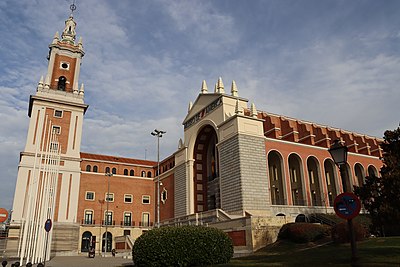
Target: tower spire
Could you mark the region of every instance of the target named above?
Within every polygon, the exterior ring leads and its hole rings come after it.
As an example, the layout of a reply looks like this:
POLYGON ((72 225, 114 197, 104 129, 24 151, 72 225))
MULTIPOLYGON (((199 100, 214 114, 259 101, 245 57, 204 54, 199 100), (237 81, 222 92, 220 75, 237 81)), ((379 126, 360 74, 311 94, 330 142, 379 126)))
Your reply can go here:
POLYGON ((75 33, 76 23, 73 18, 73 13, 76 9, 75 0, 74 0, 72 4, 70 6, 71 13, 69 17, 65 22, 65 27, 61 36, 62 37, 62 41, 67 42, 73 44, 75 43, 76 31, 75 33))

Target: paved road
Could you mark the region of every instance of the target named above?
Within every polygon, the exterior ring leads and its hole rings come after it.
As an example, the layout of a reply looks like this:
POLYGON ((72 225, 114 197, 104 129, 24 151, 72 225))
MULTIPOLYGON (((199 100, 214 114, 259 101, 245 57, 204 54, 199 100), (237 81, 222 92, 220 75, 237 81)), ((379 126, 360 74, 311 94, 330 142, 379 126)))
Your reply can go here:
MULTIPOLYGON (((89 258, 86 256, 57 256, 52 259, 48 262, 46 262, 46 267, 132 267, 133 263, 131 259, 125 259, 121 257, 107 257, 105 258, 97 256, 94 258, 89 258)), ((14 261, 9 261, 7 267, 11 266, 14 261)), ((37 267, 36 263, 34 266, 37 267)))

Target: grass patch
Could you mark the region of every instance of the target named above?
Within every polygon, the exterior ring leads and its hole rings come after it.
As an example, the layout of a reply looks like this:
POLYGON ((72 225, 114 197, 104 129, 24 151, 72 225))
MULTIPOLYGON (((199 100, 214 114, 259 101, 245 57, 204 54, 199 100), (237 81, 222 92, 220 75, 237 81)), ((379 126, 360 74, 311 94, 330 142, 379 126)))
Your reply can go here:
MULTIPOLYGON (((338 266, 349 266, 350 262, 351 254, 350 244, 336 244, 332 243, 325 245, 315 247, 315 244, 297 244, 286 241, 280 241, 258 251, 254 254, 250 256, 240 258, 232 259, 230 263, 217 266, 233 267, 238 266, 319 266, 323 265, 338 266)), ((387 238, 371 238, 365 241, 357 242, 359 261, 361 266, 400 266, 400 237, 391 237, 387 238)))

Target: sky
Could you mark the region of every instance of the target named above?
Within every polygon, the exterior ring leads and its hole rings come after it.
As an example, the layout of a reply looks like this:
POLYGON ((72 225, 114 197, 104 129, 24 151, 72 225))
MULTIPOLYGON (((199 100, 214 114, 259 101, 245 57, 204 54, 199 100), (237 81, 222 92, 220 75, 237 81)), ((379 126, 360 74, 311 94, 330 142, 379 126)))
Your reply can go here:
MULTIPOLYGON (((157 159, 157 141, 149 133, 156 128, 167 131, 160 142, 160 157, 165 158, 177 149, 179 138, 183 138, 182 122, 187 113, 189 102, 194 102, 200 91, 202 81, 206 80, 210 91, 221 76, 226 89, 229 93, 232 80, 236 81, 240 96, 255 104, 257 109, 381 138, 385 130, 397 128, 399 124, 400 82, 400 1, 349 0, 251 0, 180 0, 77 0, 74 18, 77 23, 77 37, 82 36, 85 55, 82 62, 80 80, 85 86, 85 102, 90 105, 84 120, 81 151, 85 152, 153 160, 157 159)), ((0 207, 12 208, 20 152, 24 149, 29 121, 27 113, 29 96, 34 93, 41 75, 46 76, 48 48, 56 31, 62 32, 71 1, 63 0, 1 0, 0 5, 0 152, 0 207)))

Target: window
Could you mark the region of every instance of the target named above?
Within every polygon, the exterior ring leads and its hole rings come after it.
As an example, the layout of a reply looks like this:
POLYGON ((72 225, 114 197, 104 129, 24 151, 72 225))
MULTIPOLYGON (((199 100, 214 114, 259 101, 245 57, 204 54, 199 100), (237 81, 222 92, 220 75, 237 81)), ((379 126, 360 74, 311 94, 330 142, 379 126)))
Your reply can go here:
POLYGON ((87 191, 86 194, 85 199, 87 200, 91 200, 91 201, 95 200, 95 192, 89 191, 87 191))
POLYGON ((60 65, 61 70, 62 69, 69 70, 69 63, 67 62, 61 62, 60 65))
POLYGON ((133 198, 131 194, 125 194, 124 197, 124 203, 132 203, 132 200, 133 198))
POLYGON ((142 213, 142 221, 141 225, 144 226, 149 226, 150 224, 150 214, 148 213, 142 213))
POLYGON ((110 167, 106 167, 105 172, 106 173, 110 173, 110 167))
POLYGON ((146 195, 143 195, 142 198, 142 204, 150 204, 150 196, 146 195))
POLYGON ((54 142, 53 142, 51 143, 50 144, 50 151, 54 152, 58 151, 58 143, 54 142))
POLYGON ((86 167, 86 171, 89 172, 91 171, 91 165, 87 165, 86 167))
POLYGON ((131 226, 132 224, 132 216, 131 212, 125 212, 124 215, 124 220, 123 225, 126 226, 131 226))
POLYGON ((61 132, 61 128, 62 127, 53 125, 52 128, 52 133, 59 135, 61 132))
POLYGON ((315 183, 314 176, 314 174, 312 170, 311 171, 310 169, 309 174, 310 183, 313 184, 315 183))
POLYGON ((67 81, 66 77, 62 76, 60 76, 58 80, 58 84, 57 89, 63 91, 65 91, 66 87, 66 81, 67 81))
POLYGON ((134 176, 134 170, 130 170, 130 176, 134 176))
POLYGON ((165 205, 165 203, 167 199, 167 191, 165 187, 161 193, 161 200, 165 205))
POLYGON ((97 166, 93 166, 93 172, 97 172, 96 173, 98 172, 98 167, 97 166))
POLYGON ((146 177, 146 172, 144 171, 141 172, 141 177, 146 177))
POLYGON ((93 224, 93 211, 91 210, 85 210, 85 213, 84 220, 83 224, 93 224))
POLYGON ((54 113, 54 117, 62 118, 63 112, 64 111, 59 110, 55 110, 54 113))
POLYGON ((147 177, 151 178, 152 176, 151 172, 149 171, 148 170, 147 177))
POLYGON ((113 213, 112 211, 108 211, 108 213, 106 210, 105 215, 105 219, 104 224, 107 225, 114 225, 113 220, 113 213))
POLYGON ((116 174, 116 168, 112 168, 112 174, 116 174))
POLYGON ((110 202, 114 202, 114 193, 109 193, 107 198, 107 194, 106 192, 105 197, 106 201, 110 202))
POLYGON ((127 176, 128 174, 128 169, 124 169, 124 175, 127 176))

